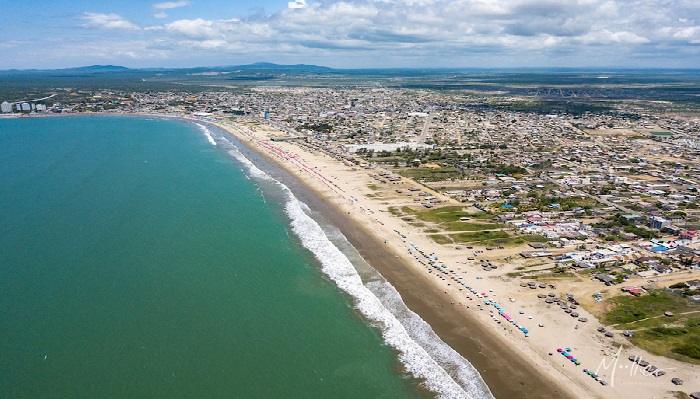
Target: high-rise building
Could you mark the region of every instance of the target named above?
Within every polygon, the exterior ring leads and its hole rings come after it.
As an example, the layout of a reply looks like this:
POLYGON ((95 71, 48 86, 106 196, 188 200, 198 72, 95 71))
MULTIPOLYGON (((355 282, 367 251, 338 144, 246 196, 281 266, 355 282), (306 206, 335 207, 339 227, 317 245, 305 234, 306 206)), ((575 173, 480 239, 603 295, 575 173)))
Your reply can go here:
POLYGON ((6 101, 5 101, 0 104, 0 109, 2 113, 11 113, 12 111, 12 105, 6 101))
POLYGON ((21 106, 21 111, 27 112, 31 111, 31 107, 29 103, 22 103, 21 106))

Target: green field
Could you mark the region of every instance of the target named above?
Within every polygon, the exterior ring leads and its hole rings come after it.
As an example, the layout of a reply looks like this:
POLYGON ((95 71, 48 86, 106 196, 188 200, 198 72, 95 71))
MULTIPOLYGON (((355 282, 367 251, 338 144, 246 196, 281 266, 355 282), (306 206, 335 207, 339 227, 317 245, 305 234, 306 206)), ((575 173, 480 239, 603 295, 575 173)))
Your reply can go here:
POLYGON ((426 181, 430 182, 445 181, 452 179, 460 179, 464 178, 464 173, 458 169, 453 167, 432 168, 426 167, 410 167, 408 168, 403 168, 395 170, 395 172, 405 177, 420 181, 426 181))
POLYGON ((488 230, 497 230, 504 226, 488 222, 493 216, 484 212, 472 213, 464 211, 462 206, 450 206, 448 207, 437 208, 425 211, 415 211, 408 207, 403 207, 402 211, 413 214, 423 221, 438 224, 444 231, 463 231, 472 232, 488 230), (459 221, 463 217, 468 217, 470 221, 459 221))
MULTIPOLYGON (((530 242, 547 242, 546 238, 541 236, 527 235, 519 235, 513 236, 506 232, 502 231, 494 231, 486 230, 488 231, 465 232, 449 234, 430 234, 429 237, 439 244, 465 243, 469 243, 487 246, 503 246, 518 245, 530 242)), ((432 230, 425 232, 434 232, 432 230)))
POLYGON ((612 309, 605 316, 604 321, 618 329, 634 331, 634 337, 630 339, 634 344, 654 354, 665 356, 688 362, 700 363, 700 304, 667 290, 652 290, 649 294, 638 297, 625 295, 612 298, 610 302, 612 309), (674 316, 665 316, 663 312, 672 312, 674 316))

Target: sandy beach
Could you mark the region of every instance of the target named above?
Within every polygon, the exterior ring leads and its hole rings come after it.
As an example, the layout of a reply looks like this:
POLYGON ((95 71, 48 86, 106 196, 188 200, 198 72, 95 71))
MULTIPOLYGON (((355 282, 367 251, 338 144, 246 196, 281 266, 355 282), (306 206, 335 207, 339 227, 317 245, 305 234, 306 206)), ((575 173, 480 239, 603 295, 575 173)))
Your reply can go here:
MULTIPOLYGON (((596 332, 599 325, 594 316, 579 307, 576 312, 589 320, 582 323, 565 312, 556 304, 547 304, 537 295, 552 293, 558 298, 564 298, 567 286, 534 290, 521 286, 519 278, 507 278, 506 273, 522 263, 521 259, 503 260, 523 249, 487 250, 478 247, 468 250, 450 245, 438 245, 423 232, 390 212, 389 207, 413 206, 413 200, 394 192, 412 187, 428 190, 404 178, 379 192, 372 188, 377 185, 376 170, 362 169, 323 152, 288 141, 272 141, 285 134, 266 125, 221 121, 216 124, 257 152, 278 164, 314 193, 301 198, 312 208, 338 227, 369 264, 377 270, 398 290, 407 306, 428 322, 441 338, 474 365, 497 398, 514 397, 537 398, 675 398, 674 391, 692 392, 700 391, 700 367, 653 355, 635 348, 619 334, 611 338, 596 332), (667 373, 656 378, 628 360, 628 356, 639 356, 667 373), (478 264, 482 258, 499 265, 497 272, 486 274, 478 264), (673 377, 684 379, 684 386, 675 386, 670 382, 673 377), (584 368, 596 374, 598 380, 583 372, 584 368), (565 356, 573 356, 581 365, 576 364, 565 356)), ((453 205, 448 199, 432 192, 435 197, 453 205)))

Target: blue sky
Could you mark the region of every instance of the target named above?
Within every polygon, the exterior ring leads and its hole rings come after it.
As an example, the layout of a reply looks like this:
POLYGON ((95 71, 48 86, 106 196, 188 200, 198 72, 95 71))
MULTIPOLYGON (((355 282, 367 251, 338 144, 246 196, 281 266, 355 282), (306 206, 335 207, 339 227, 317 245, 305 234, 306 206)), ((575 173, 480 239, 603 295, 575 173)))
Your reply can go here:
POLYGON ((289 1, 267 0, 178 0, 165 2, 138 0, 0 1, 0 69, 57 68, 98 64, 112 64, 130 67, 179 67, 233 65, 264 61, 280 63, 305 63, 341 68, 383 67, 585 67, 700 68, 700 1, 694 0, 296 0, 289 1))

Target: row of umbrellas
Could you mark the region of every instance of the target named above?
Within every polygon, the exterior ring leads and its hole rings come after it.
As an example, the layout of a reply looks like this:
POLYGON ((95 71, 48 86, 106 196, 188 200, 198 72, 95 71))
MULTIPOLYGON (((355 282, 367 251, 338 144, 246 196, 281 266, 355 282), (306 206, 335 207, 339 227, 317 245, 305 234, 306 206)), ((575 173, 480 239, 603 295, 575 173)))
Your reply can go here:
MULTIPOLYGON (((580 365, 582 363, 578 359, 571 354, 572 349, 569 347, 564 348, 557 348, 557 352, 569 360, 576 365, 580 365)), ((592 378, 597 381, 602 385, 607 385, 607 382, 601 379, 599 375, 598 375, 593 371, 584 367, 583 372, 587 374, 592 378)), ((552 353, 549 354, 552 355, 552 353)))
MULTIPOLYGON (((454 270, 449 268, 442 262, 438 262, 438 257, 433 253, 429 254, 423 251, 415 243, 409 243, 410 247, 407 249, 409 254, 413 255, 416 260, 422 265, 429 269, 428 272, 431 273, 435 271, 444 275, 466 289, 470 292, 478 297, 486 297, 489 295, 485 292, 479 292, 464 281, 460 275, 454 270)), ((495 307, 500 315, 510 323, 520 330, 528 338, 529 330, 512 319, 497 302, 493 301, 485 300, 485 305, 490 305, 495 307)), ((393 230, 405 240, 406 236, 397 230, 393 230)))

